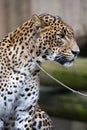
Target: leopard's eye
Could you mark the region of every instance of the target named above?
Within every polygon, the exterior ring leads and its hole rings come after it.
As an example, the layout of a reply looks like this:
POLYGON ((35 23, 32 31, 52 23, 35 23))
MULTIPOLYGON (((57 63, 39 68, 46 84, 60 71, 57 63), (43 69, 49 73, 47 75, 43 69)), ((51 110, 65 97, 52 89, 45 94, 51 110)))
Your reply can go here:
POLYGON ((65 35, 63 34, 58 35, 61 37, 59 38, 65 38, 65 35))

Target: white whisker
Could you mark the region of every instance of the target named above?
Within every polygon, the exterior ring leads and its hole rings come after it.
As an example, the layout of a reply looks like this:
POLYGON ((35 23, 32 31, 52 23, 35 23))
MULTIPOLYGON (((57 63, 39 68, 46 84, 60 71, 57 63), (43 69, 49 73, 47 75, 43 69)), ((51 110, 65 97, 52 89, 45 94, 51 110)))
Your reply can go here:
POLYGON ((82 96, 87 97, 87 94, 82 93, 71 88, 66 85, 57 79, 52 76, 52 75, 48 73, 36 62, 35 62, 40 69, 41 70, 47 75, 51 78, 62 86, 69 90, 70 91, 74 93, 82 96))

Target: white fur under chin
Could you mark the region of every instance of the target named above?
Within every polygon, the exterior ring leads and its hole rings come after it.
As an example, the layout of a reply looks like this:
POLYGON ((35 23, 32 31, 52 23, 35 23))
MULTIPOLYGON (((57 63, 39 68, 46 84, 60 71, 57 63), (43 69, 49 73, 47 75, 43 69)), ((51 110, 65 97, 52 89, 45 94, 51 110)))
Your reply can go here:
POLYGON ((73 62, 69 63, 71 62, 68 62, 63 65, 66 67, 71 67, 73 64, 73 62))

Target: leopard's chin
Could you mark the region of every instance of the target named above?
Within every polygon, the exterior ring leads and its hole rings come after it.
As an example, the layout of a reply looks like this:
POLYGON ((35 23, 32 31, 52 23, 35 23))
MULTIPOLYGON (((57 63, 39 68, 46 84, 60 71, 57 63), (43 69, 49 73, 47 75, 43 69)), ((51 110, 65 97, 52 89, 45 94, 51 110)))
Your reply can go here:
POLYGON ((71 67, 73 64, 73 62, 68 62, 63 65, 63 66, 67 67, 71 67))
MULTIPOLYGON (((65 66, 65 67, 71 67, 73 65, 74 59, 73 60, 70 60, 64 63, 62 63, 63 66, 65 66)), ((60 64, 61 64, 61 63, 60 64)))

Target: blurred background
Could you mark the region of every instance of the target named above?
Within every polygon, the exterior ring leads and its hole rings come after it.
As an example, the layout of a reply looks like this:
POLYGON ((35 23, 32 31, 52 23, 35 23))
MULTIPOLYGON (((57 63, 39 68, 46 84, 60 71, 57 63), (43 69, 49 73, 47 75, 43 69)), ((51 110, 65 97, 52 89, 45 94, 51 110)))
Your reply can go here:
MULTIPOLYGON (((8 33, 15 30, 17 27, 27 20, 34 14, 49 13, 55 15, 59 15, 65 21, 74 29, 77 42, 79 46, 81 51, 79 57, 72 68, 65 68, 60 65, 57 63, 51 63, 51 64, 48 62, 42 65, 45 70, 64 83, 70 87, 76 90, 86 93, 87 91, 87 39, 87 0, 0 0, 0 39, 1 39, 8 33)), ((48 112, 51 117, 52 117, 55 129, 56 130, 87 130, 87 96, 86 98, 81 96, 76 95, 68 91, 61 86, 59 85, 47 76, 41 72, 41 81, 40 102, 42 109, 43 109, 48 112)))

